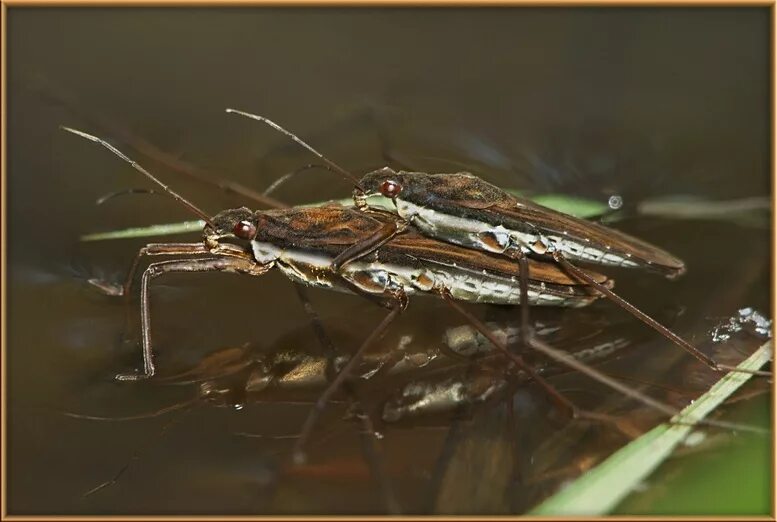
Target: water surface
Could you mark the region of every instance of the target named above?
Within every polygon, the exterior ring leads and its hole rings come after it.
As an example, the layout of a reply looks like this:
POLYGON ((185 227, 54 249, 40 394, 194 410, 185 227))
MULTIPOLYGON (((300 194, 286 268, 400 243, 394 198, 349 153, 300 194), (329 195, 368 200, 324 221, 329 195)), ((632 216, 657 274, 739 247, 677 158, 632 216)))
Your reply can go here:
MULTIPOLYGON (((121 341, 125 311, 122 302, 97 294, 84 280, 96 276, 119 280, 142 240, 79 244, 83 233, 190 218, 167 198, 128 196, 96 208, 94 199, 108 192, 148 184, 106 151, 57 129, 63 124, 102 134, 91 113, 210 173, 258 189, 314 158, 271 129, 223 113, 226 106, 257 112, 282 123, 355 173, 387 164, 433 171, 470 170, 504 187, 571 194, 606 202, 613 193, 623 197, 626 211, 648 198, 684 194, 717 200, 769 195, 768 9, 173 9, 12 8, 8 9, 8 337, 8 512, 18 514, 67 513, 366 513, 405 512, 522 513, 560 483, 625 441, 624 435, 599 427, 585 433, 586 441, 543 446, 566 424, 535 389, 519 387, 506 399, 455 418, 440 416, 382 430, 377 461, 354 421, 342 421, 343 404, 331 409, 317 430, 307 467, 287 468, 291 439, 247 438, 235 434, 292 435, 298 431, 316 391, 247 401, 241 410, 208 405, 138 421, 102 422, 66 417, 62 412, 121 417, 158 410, 195 397, 197 387, 115 383, 111 376, 139 364, 137 347, 121 341), (114 475, 138 452, 138 457, 115 485, 86 498, 81 495, 114 475)), ((617 225, 676 254, 687 262, 688 274, 673 283, 651 275, 613 271, 620 293, 697 343, 703 341, 718 321, 749 305, 769 314, 769 230, 730 222, 632 218, 617 225)), ((225 275, 175 276, 162 280, 152 294, 159 369, 169 375, 195 366, 206 353, 247 343, 260 353, 276 349, 315 349, 316 341, 292 285, 276 273, 254 280, 225 275)), ((564 324, 557 343, 573 350, 586 340, 579 332, 598 324, 597 335, 628 338, 628 353, 612 363, 611 372, 668 384, 675 390, 695 389, 693 361, 606 302, 585 311, 542 311, 535 318, 564 324)), ((352 296, 311 292, 311 300, 342 350, 354 350, 383 314, 352 296)), ((418 298, 384 341, 386 350, 408 335, 419 346, 437 346, 445 329, 463 324, 438 302, 418 298)), ((177 174, 115 136, 105 135, 207 211, 253 203, 177 174)), ((291 204, 347 196, 350 186, 323 171, 312 171, 283 186, 275 197, 291 204)), ((553 382, 591 408, 616 398, 577 375, 565 375, 553 382)), ((765 493, 739 511, 767 510, 769 470, 749 465, 754 490, 765 493)), ((509 325, 517 313, 493 307, 472 307, 482 317, 509 325)), ((634 513, 661 509, 660 496, 631 504, 634 513)), ((749 422, 767 422, 767 400, 762 399, 749 422)), ((707 492, 709 498, 731 488, 731 475, 707 492)), ((387 390, 389 380, 364 392, 365 401, 387 390)))

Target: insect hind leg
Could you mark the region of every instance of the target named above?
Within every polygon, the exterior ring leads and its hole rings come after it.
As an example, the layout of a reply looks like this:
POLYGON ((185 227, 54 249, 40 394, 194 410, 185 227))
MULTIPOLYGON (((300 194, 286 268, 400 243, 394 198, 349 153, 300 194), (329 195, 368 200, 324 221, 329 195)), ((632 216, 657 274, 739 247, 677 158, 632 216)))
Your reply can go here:
POLYGON ((763 377, 773 377, 771 372, 756 370, 745 370, 732 366, 720 364, 684 339, 615 293, 604 285, 596 281, 589 275, 573 264, 560 252, 556 251, 552 255, 553 259, 574 277, 590 285, 606 297, 641 321, 690 354, 714 371, 720 373, 732 371, 751 374, 763 377))

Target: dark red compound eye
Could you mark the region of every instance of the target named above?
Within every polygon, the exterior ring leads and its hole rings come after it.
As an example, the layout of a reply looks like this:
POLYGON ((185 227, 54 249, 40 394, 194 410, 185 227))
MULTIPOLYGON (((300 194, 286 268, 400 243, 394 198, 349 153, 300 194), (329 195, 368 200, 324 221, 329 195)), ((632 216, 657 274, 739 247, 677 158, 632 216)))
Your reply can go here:
POLYGON ((257 230, 255 225, 251 222, 246 220, 241 220, 234 225, 233 231, 234 235, 239 238, 246 240, 250 240, 254 238, 257 230))
POLYGON ((396 181, 390 180, 386 180, 380 184, 380 191, 382 195, 389 198, 393 198, 397 196, 402 190, 402 185, 396 181))

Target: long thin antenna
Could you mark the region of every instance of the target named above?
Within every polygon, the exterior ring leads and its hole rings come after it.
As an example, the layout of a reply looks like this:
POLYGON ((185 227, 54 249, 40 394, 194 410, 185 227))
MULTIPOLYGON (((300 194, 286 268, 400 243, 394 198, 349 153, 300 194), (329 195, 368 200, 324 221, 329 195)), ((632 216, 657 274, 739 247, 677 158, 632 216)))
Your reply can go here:
POLYGON ((169 194, 150 189, 140 188, 130 188, 108 193, 98 198, 95 202, 96 205, 102 205, 111 200, 120 197, 127 195, 140 194, 170 197, 169 194))
POLYGON ((214 226, 210 217, 196 206, 187 200, 158 179, 133 160, 105 140, 75 129, 60 125, 61 129, 99 144, 103 146, 120 158, 131 165, 134 169, 147 177, 162 188, 168 194, 186 207, 211 226, 214 226))
POLYGON ((324 169, 329 172, 339 174, 338 171, 328 165, 311 163, 302 166, 282 176, 275 181, 267 188, 262 193, 263 196, 268 196, 282 185, 289 181, 290 179, 307 170, 318 168, 324 169))
POLYGON ((309 151, 317 156, 338 172, 351 181, 358 190, 363 191, 363 189, 359 183, 358 179, 353 174, 327 158, 311 146, 306 143, 294 134, 272 121, 265 117, 235 109, 227 108, 226 113, 236 114, 265 123, 274 129, 284 134, 309 151))

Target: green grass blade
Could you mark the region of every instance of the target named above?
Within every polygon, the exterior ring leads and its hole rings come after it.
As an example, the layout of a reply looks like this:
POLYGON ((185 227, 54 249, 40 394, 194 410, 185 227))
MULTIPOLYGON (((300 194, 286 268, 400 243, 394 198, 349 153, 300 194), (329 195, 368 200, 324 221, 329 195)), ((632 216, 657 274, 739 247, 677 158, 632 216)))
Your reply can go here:
POLYGON ((116 231, 112 231, 93 233, 81 236, 81 241, 97 241, 113 239, 124 239, 150 237, 181 234, 195 232, 201 232, 205 224, 203 220, 153 225, 142 227, 135 227, 116 231))
MULTIPOLYGON (((602 515, 610 512, 672 453, 675 447, 687 437, 697 423, 721 404, 753 376, 745 373, 731 372, 723 377, 704 394, 672 419, 673 423, 664 423, 617 451, 607 459, 553 496, 534 508, 529 515, 602 515)), ((770 340, 739 365, 740 370, 758 370, 772 358, 772 343, 770 340)))
MULTIPOLYGON (((583 219, 588 219, 602 215, 611 211, 608 205, 599 201, 576 197, 564 194, 540 194, 529 197, 534 202, 552 209, 583 219)), ((509 191, 516 194, 520 196, 520 193, 509 191)))

